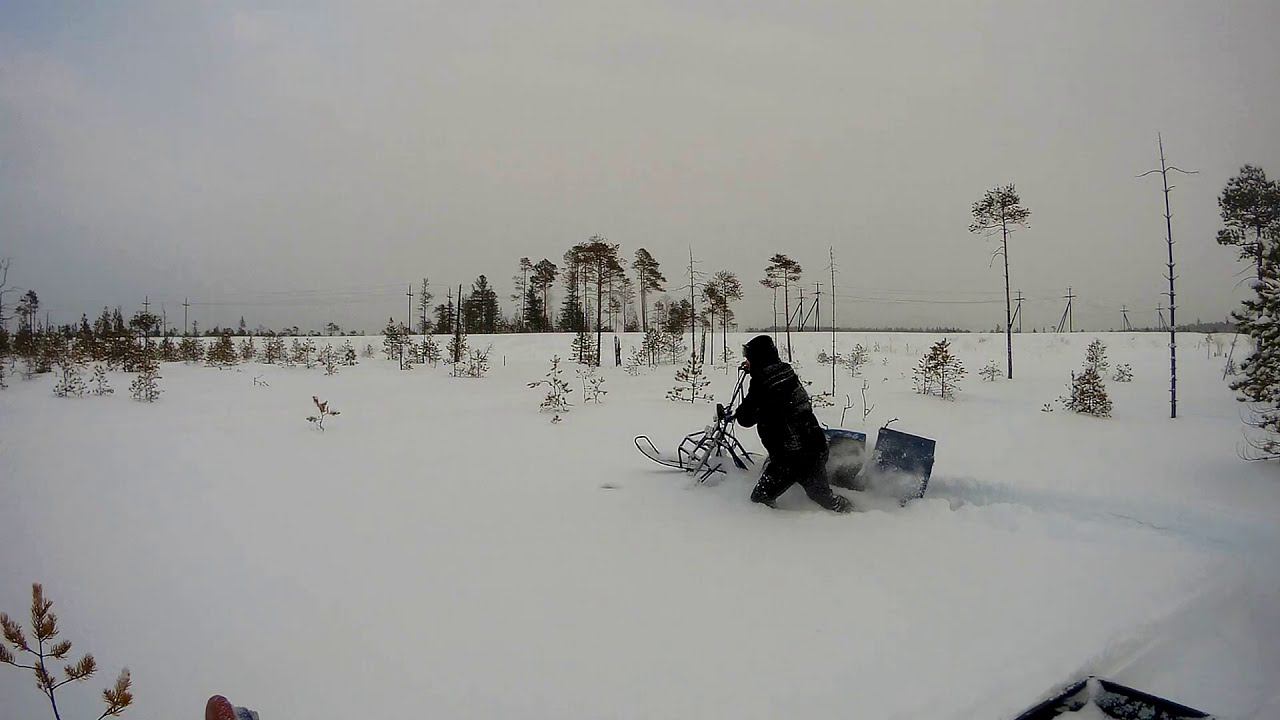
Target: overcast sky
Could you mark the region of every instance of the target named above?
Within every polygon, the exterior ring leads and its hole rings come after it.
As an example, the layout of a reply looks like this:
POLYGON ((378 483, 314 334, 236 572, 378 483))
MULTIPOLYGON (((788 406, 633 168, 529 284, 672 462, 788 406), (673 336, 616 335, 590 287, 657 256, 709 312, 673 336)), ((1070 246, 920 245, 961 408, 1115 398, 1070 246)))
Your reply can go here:
POLYGON ((1077 291, 1076 326, 1118 326, 1123 303, 1136 324, 1151 324, 1163 290, 1164 224, 1159 179, 1134 177, 1158 164, 1156 134, 1162 133, 1171 163, 1200 174, 1177 178, 1173 197, 1181 320, 1221 319, 1243 294, 1234 253, 1215 244, 1218 191, 1246 161, 1280 177, 1280 2, 748 3, 739 1, 482 3, 478 2, 74 2, 0 1, 0 257, 12 257, 11 283, 35 289, 59 323, 108 304, 135 310, 147 294, 180 321, 184 296, 199 322, 317 326, 326 321, 371 329, 405 313, 404 284, 428 275, 438 292, 486 273, 506 294, 519 257, 560 259, 570 245, 598 232, 630 253, 646 246, 676 285, 691 246, 702 270, 739 272, 749 293, 739 313, 744 325, 768 323, 769 294, 756 283, 770 254, 784 251, 804 265, 806 282, 827 281, 828 247, 836 249, 841 324, 996 326, 1003 314, 1002 294, 999 266, 988 267, 992 241, 968 234, 970 205, 995 184, 1014 182, 1032 213, 1031 226, 1011 238, 1012 284, 1034 300, 1024 308, 1026 326, 1056 326, 1067 286, 1077 291))

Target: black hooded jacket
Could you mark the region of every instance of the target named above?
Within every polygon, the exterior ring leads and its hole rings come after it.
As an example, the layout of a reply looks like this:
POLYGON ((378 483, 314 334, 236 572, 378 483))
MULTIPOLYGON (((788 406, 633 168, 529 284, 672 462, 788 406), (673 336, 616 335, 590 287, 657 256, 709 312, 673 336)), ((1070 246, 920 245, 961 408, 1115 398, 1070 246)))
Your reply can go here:
POLYGON ((826 436, 812 411, 810 398, 791 366, 781 361, 776 346, 768 335, 760 335, 744 345, 744 354, 749 363, 751 382, 747 393, 735 413, 736 422, 745 427, 756 426, 761 441, 772 458, 819 453, 827 448, 826 436))

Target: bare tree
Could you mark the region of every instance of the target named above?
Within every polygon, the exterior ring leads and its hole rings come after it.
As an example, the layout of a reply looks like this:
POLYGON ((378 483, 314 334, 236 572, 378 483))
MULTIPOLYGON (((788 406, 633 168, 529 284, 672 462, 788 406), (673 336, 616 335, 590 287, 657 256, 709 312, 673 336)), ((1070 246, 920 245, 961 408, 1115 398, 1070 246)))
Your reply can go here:
POLYGON ((1163 149, 1162 137, 1158 134, 1161 167, 1145 172, 1139 178, 1157 173, 1161 175, 1163 186, 1168 256, 1166 279, 1168 283, 1170 347, 1170 418, 1177 418, 1177 384, 1175 298, 1175 281, 1173 249, 1174 243, 1172 236, 1169 192, 1174 188, 1168 184, 1168 172, 1173 171, 1185 174, 1194 174, 1195 171, 1186 171, 1176 167, 1167 165, 1163 149))
POLYGON ((1009 264, 1007 252, 1008 234, 1018 227, 1025 227, 1031 212, 1022 205, 1013 183, 1006 186, 999 186, 986 192, 983 198, 972 206, 973 221, 969 228, 969 232, 990 235, 1000 231, 1000 244, 992 255, 992 263, 997 256, 1003 259, 1006 301, 1007 377, 1013 379, 1012 342, 1012 303, 1009 278, 1009 264))

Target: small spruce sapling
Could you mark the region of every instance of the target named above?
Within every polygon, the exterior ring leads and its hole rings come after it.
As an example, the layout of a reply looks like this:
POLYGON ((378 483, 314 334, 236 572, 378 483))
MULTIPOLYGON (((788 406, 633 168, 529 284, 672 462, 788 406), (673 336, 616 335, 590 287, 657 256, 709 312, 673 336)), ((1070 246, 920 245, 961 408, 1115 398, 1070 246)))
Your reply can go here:
POLYGON ((461 367, 461 376, 469 378, 480 378, 485 376, 489 369, 489 358, 492 350, 492 346, 488 346, 483 351, 476 349, 471 350, 468 354, 464 363, 461 367))
MULTIPOLYGON (((62 720, 57 702, 57 692, 62 686, 87 679, 97 671, 97 664, 92 654, 86 654, 76 663, 63 665, 63 679, 56 679, 54 665, 62 663, 72 648, 72 642, 65 640, 56 640, 59 632, 57 615, 52 612, 52 601, 46 598, 41 584, 35 583, 32 587, 32 600, 30 612, 32 641, 19 623, 4 613, 0 613, 0 622, 5 642, 0 642, 0 663, 32 671, 35 676, 37 687, 49 702, 55 719, 62 720)), ((133 702, 130 672, 126 668, 121 671, 113 687, 104 690, 102 694, 106 707, 98 719, 120 716, 133 702)))
POLYGON ((313 396, 313 402, 317 410, 317 414, 305 418, 321 431, 324 431, 324 421, 326 417, 341 415, 339 411, 330 407, 328 401, 320 401, 317 396, 313 396))
POLYGON ((232 340, 230 334, 225 333, 217 338, 207 352, 207 361, 208 365, 221 368, 234 365, 238 362, 239 357, 232 340))
POLYGON ((851 376, 856 377, 861 373, 861 369, 866 365, 869 360, 869 353, 866 347, 861 344, 856 344, 850 352, 843 359, 843 363, 850 372, 851 376))
POLYGON ((256 359, 257 355, 257 349, 253 337, 249 336, 242 340, 239 349, 240 358, 242 362, 250 362, 256 359))
POLYGON ((539 407, 541 412, 553 412, 552 424, 562 422, 561 414, 569 412, 571 405, 568 401, 568 395, 573 391, 562 377, 563 371, 560 367, 561 360, 558 355, 551 358, 551 368, 542 380, 528 383, 528 388, 536 388, 545 385, 548 389, 539 407))
POLYGON ((1133 381, 1133 373, 1130 365, 1126 363, 1117 364, 1112 380, 1118 382, 1126 383, 1133 381))
POLYGON ((700 358, 691 353, 685 365, 678 370, 675 376, 676 384, 666 395, 667 399, 677 402, 684 402, 695 403, 700 400, 704 402, 711 402, 713 397, 706 389, 710 383, 709 379, 703 374, 703 364, 700 358))
POLYGON ((345 340, 341 350, 341 364, 350 367, 357 365, 357 354, 355 349, 350 340, 345 340))
POLYGON ((372 344, 366 344, 366 345, 362 352, 362 356, 368 359, 375 357, 375 350, 372 344))

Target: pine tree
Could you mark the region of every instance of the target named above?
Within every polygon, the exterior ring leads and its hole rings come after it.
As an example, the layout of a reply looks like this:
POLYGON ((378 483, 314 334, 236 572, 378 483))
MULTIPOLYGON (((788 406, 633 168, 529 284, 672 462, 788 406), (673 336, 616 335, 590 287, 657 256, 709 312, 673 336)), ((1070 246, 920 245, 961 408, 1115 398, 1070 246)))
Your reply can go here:
POLYGON ((432 367, 436 367, 442 358, 442 354, 439 345, 432 334, 427 334, 424 337, 421 349, 421 353, 424 363, 429 363, 432 367))
POLYGON ((274 335, 265 340, 263 355, 263 361, 267 364, 273 364, 285 360, 285 348, 283 338, 279 336, 274 335))
POLYGON ((158 363, 147 353, 130 388, 130 392, 133 399, 143 402, 154 402, 162 392, 158 385, 158 380, 162 378, 158 373, 158 363))
POLYGON ((465 360, 468 342, 468 335, 464 330, 458 329, 450 339, 446 348, 449 360, 456 368, 465 360))
POLYGON ((401 332, 400 326, 393 318, 389 318, 388 322, 384 330, 383 352, 386 359, 400 361, 404 337, 401 332))
POLYGON ((1094 339, 1087 348, 1086 353, 1085 367, 1090 367, 1094 369, 1100 377, 1104 376, 1111 366, 1106 356, 1106 346, 1100 340, 1094 339))
POLYGON ((253 336, 248 336, 240 343, 239 353, 240 357, 243 362, 251 362, 257 357, 257 351, 253 336))
POLYGON ((605 382, 605 378, 599 374, 594 366, 589 366, 585 368, 580 368, 575 372, 583 385, 583 391, 584 403, 600 403, 602 398, 608 391, 603 388, 605 382))
POLYGON ((1063 404, 1066 408, 1078 413, 1099 417, 1109 417, 1112 407, 1112 403, 1108 396, 1104 383, 1096 368, 1087 364, 1079 374, 1073 373, 1069 397, 1063 399, 1063 404))
POLYGON ((1240 376, 1232 381, 1231 388, 1237 392, 1239 401, 1251 404, 1251 416, 1247 422, 1251 426, 1262 431, 1262 435, 1249 438, 1248 442, 1253 452, 1246 455, 1251 459, 1266 459, 1280 457, 1280 228, 1262 240, 1266 244, 1257 281, 1254 285, 1254 297, 1246 299, 1233 315, 1238 331, 1248 336, 1253 342, 1254 350, 1239 366, 1240 376))
MULTIPOLYGON (((67 684, 85 680, 96 672, 97 664, 92 654, 87 654, 73 664, 63 662, 73 647, 69 640, 55 640, 59 634, 58 617, 52 610, 53 603, 44 594, 42 585, 35 583, 32 587, 32 598, 30 608, 31 631, 33 638, 29 639, 21 624, 0 611, 0 627, 3 637, 0 641, 0 663, 33 671, 37 687, 50 703, 54 718, 61 718, 56 699, 57 690, 67 684), (57 664, 63 664, 64 679, 56 679, 57 664)), ((125 668, 118 676, 113 687, 103 690, 101 695, 107 707, 98 719, 120 716, 133 702, 129 670, 125 668)))
MULTIPOLYGON (((160 359, 164 362, 176 362, 182 360, 181 350, 179 344, 174 342, 172 336, 166 335, 159 344, 159 349, 160 359)), ((95 359, 104 359, 99 357, 95 353, 95 359)))
POLYGON ((319 350, 318 359, 319 363, 324 369, 326 375, 336 375, 338 372, 338 368, 340 360, 338 352, 331 344, 327 343, 319 350))
POLYGON ((430 317, 431 301, 434 297, 433 293, 429 289, 429 282, 427 277, 421 279, 421 284, 418 296, 418 334, 428 335, 432 330, 430 317))
POLYGON ((357 365, 357 354, 355 349, 350 340, 345 340, 341 350, 341 361, 344 366, 353 366, 357 365))
POLYGON ((997 363, 993 360, 989 360, 979 371, 979 375, 985 380, 989 382, 997 381, 1002 373, 997 363))
POLYGON ((227 367, 237 364, 239 358, 231 337, 230 333, 224 333, 217 338, 209 349, 207 355, 207 363, 212 366, 219 367, 227 367))
POLYGON ((585 330, 580 330, 575 336, 572 345, 572 355, 574 362, 583 365, 597 365, 597 359, 595 354, 596 348, 596 344, 585 330))
POLYGON ((536 388, 543 385, 547 386, 548 390, 540 405, 540 411, 555 413, 551 423, 562 422, 561 413, 568 413, 571 405, 568 401, 568 395, 573 391, 562 377, 563 372, 560 366, 560 356, 554 356, 551 361, 551 368, 543 380, 528 383, 528 388, 536 388))
POLYGON ((94 364, 93 378, 92 380, 93 384, 92 393, 96 396, 103 396, 115 393, 108 381, 105 368, 102 364, 94 364))
POLYGON ((198 339, 191 337, 184 337, 179 343, 179 354, 184 362, 192 363, 201 362, 204 358, 204 347, 198 339))
POLYGON ((1026 225, 1031 213, 1022 203, 1013 183, 1006 186, 999 186, 986 192, 983 198, 972 206, 973 221, 968 229, 972 233, 993 235, 998 231, 1000 235, 1000 243, 991 258, 1001 257, 1003 261, 1006 301, 1006 318, 1005 329, 1007 349, 1007 379, 1013 379, 1012 343, 1012 312, 1008 252, 1008 235, 1016 229, 1026 225))
POLYGON ((949 340, 943 339, 932 345, 929 351, 922 357, 913 373, 917 393, 936 395, 944 399, 953 399, 959 388, 958 382, 967 374, 963 364, 951 353, 949 340))
POLYGON ((57 361, 60 377, 53 389, 54 395, 60 398, 73 397, 82 398, 88 390, 79 370, 79 366, 71 357, 68 352, 57 361))
POLYGON ((666 395, 667 399, 678 402, 686 402, 695 403, 701 399, 704 403, 713 401, 712 395, 705 391, 711 382, 703 373, 703 364, 700 358, 695 354, 691 352, 689 359, 683 367, 678 370, 675 376, 676 384, 666 395))
POLYGON ((552 423, 559 423, 562 413, 567 413, 571 406, 568 396, 573 390, 561 376, 564 372, 559 365, 559 354, 552 358, 552 369, 548 370, 547 375, 544 379, 529 383, 529 387, 533 388, 547 385, 547 393, 538 407, 541 413, 553 413, 552 423))
POLYGON ((628 375, 635 376, 640 375, 643 368, 649 364, 648 353, 643 347, 632 346, 624 364, 624 369, 628 375))

